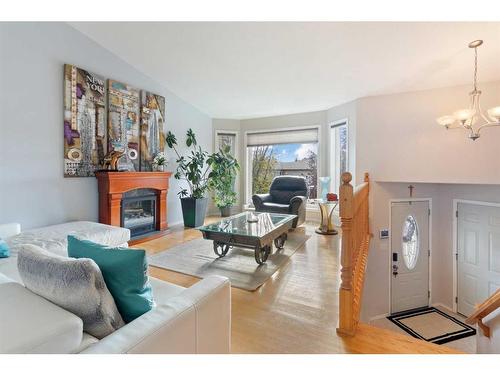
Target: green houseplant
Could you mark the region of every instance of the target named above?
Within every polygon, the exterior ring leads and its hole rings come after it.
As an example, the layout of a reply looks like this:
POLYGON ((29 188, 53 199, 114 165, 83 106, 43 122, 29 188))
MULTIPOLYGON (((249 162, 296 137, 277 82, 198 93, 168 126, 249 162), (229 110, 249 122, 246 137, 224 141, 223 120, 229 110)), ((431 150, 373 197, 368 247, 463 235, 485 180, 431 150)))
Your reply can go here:
POLYGON ((209 154, 200 147, 197 143, 196 137, 191 128, 186 132, 186 139, 185 143, 189 152, 185 157, 179 153, 176 136, 172 132, 168 132, 165 139, 167 146, 173 150, 177 156, 177 168, 174 176, 176 179, 186 181, 189 189, 183 188, 178 194, 181 200, 184 224, 187 227, 195 227, 203 225, 206 213, 208 200, 205 196, 208 189, 209 175, 209 164, 207 161, 209 154))
POLYGON ((230 215, 230 208, 237 200, 234 188, 236 177, 240 167, 237 161, 230 153, 230 146, 225 146, 220 149, 219 152, 215 153, 208 158, 208 162, 211 168, 208 184, 210 190, 214 191, 213 199, 216 205, 221 211, 221 216, 226 217, 230 215))

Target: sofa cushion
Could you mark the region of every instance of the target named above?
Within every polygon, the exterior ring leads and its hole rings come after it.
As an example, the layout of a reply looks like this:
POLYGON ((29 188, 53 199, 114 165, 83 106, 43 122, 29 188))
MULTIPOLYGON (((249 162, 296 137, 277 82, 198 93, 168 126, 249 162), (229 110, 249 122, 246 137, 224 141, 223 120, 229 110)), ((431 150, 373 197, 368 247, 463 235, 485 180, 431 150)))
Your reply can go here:
POLYGON ((73 236, 68 236, 68 256, 78 258, 89 258, 95 261, 100 268, 107 286, 113 296, 119 310, 125 322, 128 323, 152 309, 154 305, 152 290, 147 272, 148 268, 145 250, 103 246, 91 241, 79 239, 73 236))
POLYGON ((0 272, 12 279, 18 282, 22 283, 17 268, 17 258, 18 248, 24 244, 33 244, 53 253, 63 256, 67 256, 67 238, 68 234, 73 234, 77 235, 81 238, 85 238, 103 244, 111 246, 124 246, 130 238, 130 231, 126 229, 98 223, 83 221, 71 222, 28 230, 12 236, 4 238, 10 247, 11 255, 9 258, 0 258, 0 272))
POLYGON ((24 284, 28 289, 76 315, 83 320, 83 330, 98 338, 102 338, 124 325, 123 321, 117 308, 115 302, 106 285, 98 266, 91 259, 75 259, 59 256, 33 245, 26 244, 19 250, 18 259, 18 269, 24 284))
POLYGON ((110 246, 120 246, 130 240, 130 233, 129 229, 112 226, 93 222, 83 221, 77 221, 27 230, 15 236, 7 238, 6 241, 14 252, 16 246, 24 244, 34 244, 44 249, 62 256, 67 256, 67 235, 73 235, 98 243, 110 246))
POLYGON ((73 314, 55 305, 43 298, 34 294, 18 283, 2 283, 0 287, 0 300, 2 304, 2 312, 0 322, 0 353, 72 353, 79 347, 82 341, 83 326, 82 320, 73 314))
POLYGON ((0 274, 0 284, 9 283, 11 283, 16 282, 5 275, 1 273, 0 274))

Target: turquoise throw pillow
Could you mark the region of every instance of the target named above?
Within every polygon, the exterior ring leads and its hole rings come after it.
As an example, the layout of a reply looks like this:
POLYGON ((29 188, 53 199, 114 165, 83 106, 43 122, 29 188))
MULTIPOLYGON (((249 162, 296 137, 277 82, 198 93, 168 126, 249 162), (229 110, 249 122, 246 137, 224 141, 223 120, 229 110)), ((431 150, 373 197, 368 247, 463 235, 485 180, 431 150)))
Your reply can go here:
POLYGON ((6 242, 2 239, 0 237, 0 258, 6 258, 10 256, 10 251, 9 247, 6 242))
POLYGON ((145 250, 122 248, 114 248, 98 244, 88 240, 79 239, 73 236, 68 236, 68 256, 76 258, 88 258, 94 260, 99 267, 109 290, 114 299, 123 320, 127 323, 135 319, 150 310, 154 305, 152 290, 147 273, 148 265, 145 250))

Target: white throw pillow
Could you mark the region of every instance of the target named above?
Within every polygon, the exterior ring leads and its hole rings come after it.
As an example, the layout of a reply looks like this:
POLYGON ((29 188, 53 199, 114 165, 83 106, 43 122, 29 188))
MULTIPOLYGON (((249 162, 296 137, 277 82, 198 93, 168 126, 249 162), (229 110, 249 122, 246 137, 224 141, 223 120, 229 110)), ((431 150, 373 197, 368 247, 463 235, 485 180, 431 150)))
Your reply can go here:
POLYGON ((77 259, 60 256, 49 252, 35 245, 27 244, 20 246, 18 257, 18 270, 26 288, 81 318, 83 322, 84 331, 99 339, 108 335, 125 324, 108 289, 98 266, 93 260, 84 258, 77 259))

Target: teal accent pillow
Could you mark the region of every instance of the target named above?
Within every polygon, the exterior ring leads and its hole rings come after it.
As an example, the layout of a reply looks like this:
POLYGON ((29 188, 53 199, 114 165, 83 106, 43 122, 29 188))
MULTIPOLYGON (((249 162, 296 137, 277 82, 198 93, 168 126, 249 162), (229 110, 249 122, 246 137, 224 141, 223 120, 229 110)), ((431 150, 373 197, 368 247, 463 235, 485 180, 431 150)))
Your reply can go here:
POLYGON ((88 258, 93 260, 99 267, 103 276, 108 289, 113 297, 123 320, 127 323, 135 319, 150 310, 154 305, 152 290, 147 273, 148 267, 145 250, 122 248, 118 247, 114 248, 98 244, 88 240, 79 239, 70 235, 68 238, 68 256, 75 258, 88 258))
POLYGON ((6 242, 2 239, 0 237, 0 258, 6 258, 10 256, 10 251, 9 247, 6 242))

